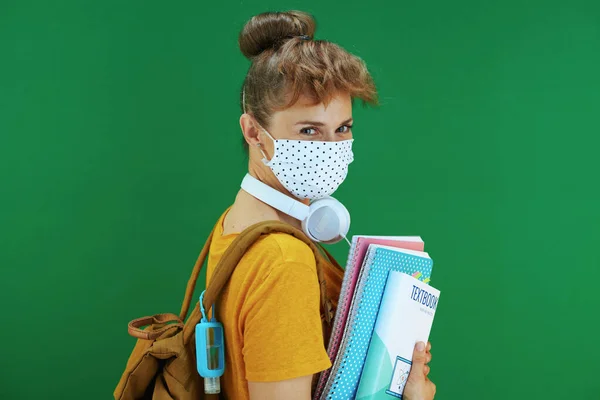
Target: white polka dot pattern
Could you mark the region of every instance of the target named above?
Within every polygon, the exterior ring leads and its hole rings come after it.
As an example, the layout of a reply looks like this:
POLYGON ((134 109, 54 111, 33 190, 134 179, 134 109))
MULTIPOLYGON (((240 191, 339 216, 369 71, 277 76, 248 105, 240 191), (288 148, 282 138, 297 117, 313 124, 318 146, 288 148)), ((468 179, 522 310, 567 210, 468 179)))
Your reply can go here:
POLYGON ((329 400, 344 400, 353 399, 356 393, 380 304, 390 270, 403 272, 411 275, 417 272, 421 272, 420 281, 431 277, 432 263, 431 259, 403 253, 374 245, 365 258, 372 261, 369 270, 362 271, 365 275, 358 284, 356 292, 356 301, 355 308, 352 313, 353 324, 348 328, 346 348, 338 356, 339 364, 335 366, 330 377, 329 384, 322 398, 329 400))
POLYGON ((303 199, 315 199, 324 197, 332 194, 346 178, 349 164, 353 161, 352 143, 353 139, 335 142, 325 141, 291 140, 275 140, 275 150, 272 159, 264 164, 270 167, 284 187, 295 197, 303 199))

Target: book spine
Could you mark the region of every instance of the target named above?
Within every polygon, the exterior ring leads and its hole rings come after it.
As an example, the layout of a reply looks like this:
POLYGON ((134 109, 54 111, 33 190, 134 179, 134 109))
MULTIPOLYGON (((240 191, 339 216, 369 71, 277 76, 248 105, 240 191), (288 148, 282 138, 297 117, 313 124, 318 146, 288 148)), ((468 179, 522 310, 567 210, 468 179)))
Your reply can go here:
MULTIPOLYGON (((338 300, 338 305, 337 309, 345 309, 349 300, 348 291, 348 287, 350 283, 351 279, 343 279, 341 288, 340 293, 340 297, 338 300)), ((349 250, 345 273, 350 273, 356 268, 355 263, 356 249, 358 240, 354 239, 352 242, 352 245, 349 250)), ((335 338, 344 327, 342 325, 340 321, 342 317, 341 313, 337 312, 336 313, 333 324, 332 338, 335 338)), ((333 340, 331 340, 328 345, 328 351, 334 347, 333 340)))
MULTIPOLYGON (((333 327, 327 349, 328 355, 332 363, 333 363, 339 347, 344 328, 343 318, 345 313, 338 311, 341 310, 345 310, 349 301, 348 289, 351 279, 347 279, 343 279, 338 301, 338 305, 333 322, 333 327)), ((356 250, 358 242, 358 238, 354 237, 348 253, 346 265, 345 274, 351 274, 355 267, 356 269, 355 262, 356 250)), ((321 372, 314 395, 315 399, 319 399, 326 386, 329 377, 331 373, 331 369, 321 372)), ((350 275, 345 275, 346 278, 350 275)))
POLYGON ((363 297, 363 289, 367 280, 369 279, 369 271, 373 261, 379 248, 369 245, 367 253, 361 266, 354 266, 361 268, 360 273, 348 315, 341 346, 340 347, 324 391, 321 400, 345 400, 341 394, 337 393, 337 383, 344 371, 348 358, 353 339, 356 335, 354 323, 353 322, 357 320, 356 316, 363 297))

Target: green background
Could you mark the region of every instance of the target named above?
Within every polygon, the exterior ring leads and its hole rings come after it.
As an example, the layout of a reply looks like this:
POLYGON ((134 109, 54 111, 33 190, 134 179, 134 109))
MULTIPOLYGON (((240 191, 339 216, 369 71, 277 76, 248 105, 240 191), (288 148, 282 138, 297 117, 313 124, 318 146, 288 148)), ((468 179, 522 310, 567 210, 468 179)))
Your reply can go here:
MULTIPOLYGON (((547 399, 600 399, 599 301, 596 287, 600 272, 599 150, 600 118, 600 2, 591 1, 345 1, 341 2, 305 1, 45 1, 1 0, 0 5, 0 299, 3 313, 0 388, 1 399, 110 399, 134 343, 126 328, 129 319, 161 312, 178 312, 189 272, 215 220, 232 201, 246 167, 239 126, 239 88, 249 65, 237 48, 237 34, 246 20, 261 11, 297 8, 315 14, 318 25, 316 38, 332 40, 365 59, 375 78, 382 101, 377 109, 355 106, 355 159, 348 178, 335 195, 350 208, 353 234, 421 235, 434 262, 432 284, 443 292, 431 338, 433 349, 432 376, 442 400, 547 399)), ((347 244, 338 242, 331 250, 345 264, 347 244)))

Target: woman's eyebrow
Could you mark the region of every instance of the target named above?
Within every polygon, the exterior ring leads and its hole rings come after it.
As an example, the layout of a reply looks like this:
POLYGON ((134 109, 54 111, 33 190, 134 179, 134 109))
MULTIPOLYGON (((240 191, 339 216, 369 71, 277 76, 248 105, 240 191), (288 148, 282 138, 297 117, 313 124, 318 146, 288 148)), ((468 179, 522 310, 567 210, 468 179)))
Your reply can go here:
MULTIPOLYGON (((295 124, 296 125, 305 125, 322 126, 326 125, 325 123, 317 121, 300 121, 295 124)), ((344 125, 349 123, 354 119, 351 117, 341 123, 340 125, 344 125)))

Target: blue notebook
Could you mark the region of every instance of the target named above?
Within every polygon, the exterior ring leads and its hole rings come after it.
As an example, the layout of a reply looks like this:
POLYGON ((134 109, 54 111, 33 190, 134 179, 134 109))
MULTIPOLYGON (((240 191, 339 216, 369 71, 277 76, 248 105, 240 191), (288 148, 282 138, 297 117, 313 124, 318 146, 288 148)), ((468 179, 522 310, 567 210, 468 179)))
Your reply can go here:
POLYGON ((338 354, 335 360, 326 386, 320 400, 347 400, 355 397, 377 316, 389 273, 392 270, 409 274, 427 284, 430 280, 433 262, 427 253, 379 245, 370 245, 362 267, 352 303, 347 325, 338 354))

